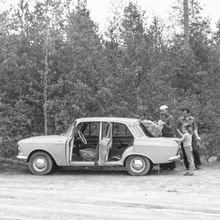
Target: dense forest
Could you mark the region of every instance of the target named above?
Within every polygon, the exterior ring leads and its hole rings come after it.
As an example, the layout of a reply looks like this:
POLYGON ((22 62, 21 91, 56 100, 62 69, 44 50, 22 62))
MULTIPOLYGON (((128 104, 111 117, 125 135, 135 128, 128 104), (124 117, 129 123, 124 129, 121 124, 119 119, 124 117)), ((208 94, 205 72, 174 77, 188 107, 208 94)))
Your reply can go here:
POLYGON ((217 155, 220 151, 220 24, 220 20, 214 32, 209 19, 202 16, 202 9, 198 1, 189 1, 189 52, 184 51, 183 12, 183 1, 177 1, 170 15, 170 24, 165 24, 158 16, 148 20, 146 13, 137 4, 130 2, 122 10, 119 16, 116 11, 110 20, 105 32, 101 33, 98 26, 92 19, 84 1, 64 0, 36 1, 20 0, 18 4, 1 12, 0 19, 0 156, 12 156, 16 154, 16 142, 23 138, 35 135, 50 134, 61 134, 77 117, 104 116, 138 117, 145 111, 149 119, 158 120, 158 107, 163 104, 168 105, 170 111, 176 119, 180 116, 182 107, 189 107, 198 122, 199 132, 202 139, 203 152, 206 156, 217 155))

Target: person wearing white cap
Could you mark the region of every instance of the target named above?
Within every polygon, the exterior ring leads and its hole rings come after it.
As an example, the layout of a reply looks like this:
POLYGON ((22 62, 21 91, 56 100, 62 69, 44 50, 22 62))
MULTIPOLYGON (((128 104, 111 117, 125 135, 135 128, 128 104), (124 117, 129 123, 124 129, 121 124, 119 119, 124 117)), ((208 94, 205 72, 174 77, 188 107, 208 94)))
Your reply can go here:
POLYGON ((160 121, 159 119, 158 123, 162 128, 162 136, 167 137, 173 137, 175 133, 174 119, 172 115, 168 112, 168 106, 166 105, 162 105, 162 107, 161 105, 159 109, 160 111, 160 121))
POLYGON ((168 106, 167 105, 163 105, 161 106, 160 106, 159 110, 161 111, 168 110, 168 106))
MULTIPOLYGON (((175 125, 173 116, 168 112, 168 107, 167 105, 163 105, 159 107, 160 113, 160 120, 158 121, 158 125, 161 126, 162 136, 165 137, 174 137, 175 133, 175 125)), ((175 162, 171 163, 165 164, 163 164, 159 167, 162 169, 164 169, 173 170, 176 166, 175 162)))

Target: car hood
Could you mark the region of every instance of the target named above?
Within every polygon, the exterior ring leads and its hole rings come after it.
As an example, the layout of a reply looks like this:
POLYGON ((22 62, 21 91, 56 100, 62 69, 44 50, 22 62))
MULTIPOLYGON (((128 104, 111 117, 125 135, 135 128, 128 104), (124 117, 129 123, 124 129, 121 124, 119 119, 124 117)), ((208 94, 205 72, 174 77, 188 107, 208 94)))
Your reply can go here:
POLYGON ((59 135, 50 135, 46 136, 37 136, 24 139, 20 140, 18 143, 19 145, 27 143, 59 143, 66 142, 67 138, 67 136, 59 135))

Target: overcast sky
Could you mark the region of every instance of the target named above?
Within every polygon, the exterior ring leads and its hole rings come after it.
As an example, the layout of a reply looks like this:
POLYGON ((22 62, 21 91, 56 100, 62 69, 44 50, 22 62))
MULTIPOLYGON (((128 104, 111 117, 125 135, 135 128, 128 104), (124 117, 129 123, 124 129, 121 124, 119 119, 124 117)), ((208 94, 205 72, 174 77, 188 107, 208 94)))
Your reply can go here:
MULTIPOLYGON (((108 18, 111 16, 112 6, 112 5, 116 5, 122 2, 126 4, 129 0, 87 0, 87 5, 91 13, 91 16, 95 22, 99 24, 101 30, 105 29, 107 25, 108 18)), ((171 10, 171 5, 175 2, 177 2, 177 0, 133 0, 133 2, 137 2, 141 7, 141 9, 146 11, 146 15, 149 17, 153 15, 157 15, 161 18, 166 20, 167 19, 169 15, 169 11, 171 10)), ((203 12, 205 16, 207 16, 211 18, 212 22, 212 26, 215 26, 215 24, 220 18, 220 0, 199 0, 200 3, 204 10, 203 12)))
MULTIPOLYGON (((90 9, 92 19, 99 25, 101 31, 105 30, 114 7, 121 4, 119 3, 122 2, 125 6, 128 1, 130 0, 87 0, 87 4, 89 11, 90 9)), ((173 3, 179 1, 177 0, 132 0, 133 2, 137 2, 141 9, 146 11, 147 18, 148 17, 152 17, 152 15, 158 15, 158 16, 166 21, 169 15, 169 11, 171 10, 171 6, 173 3)), ((201 4, 204 10, 203 12, 205 16, 209 16, 212 21, 212 27, 214 27, 216 22, 220 19, 220 0, 198 0, 201 4)), ((9 4, 18 2, 20 0, 0 0, 0 3, 4 2, 4 4, 9 5, 9 4)), ((2 7, 2 3, 1 5, 0 7, 2 7)))

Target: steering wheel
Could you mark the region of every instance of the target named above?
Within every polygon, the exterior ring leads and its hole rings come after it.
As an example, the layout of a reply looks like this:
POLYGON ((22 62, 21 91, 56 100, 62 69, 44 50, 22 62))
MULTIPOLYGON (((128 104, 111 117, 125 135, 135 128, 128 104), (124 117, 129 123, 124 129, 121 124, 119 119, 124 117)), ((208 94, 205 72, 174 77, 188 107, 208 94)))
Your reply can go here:
POLYGON ((81 140, 84 144, 87 144, 87 141, 84 136, 80 130, 78 130, 78 134, 81 140))

